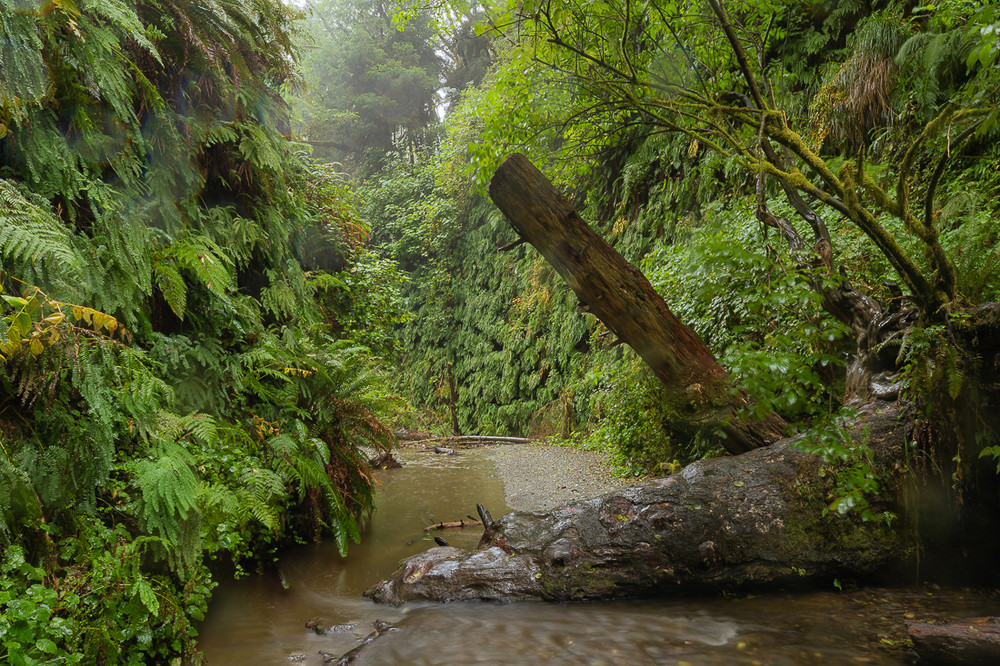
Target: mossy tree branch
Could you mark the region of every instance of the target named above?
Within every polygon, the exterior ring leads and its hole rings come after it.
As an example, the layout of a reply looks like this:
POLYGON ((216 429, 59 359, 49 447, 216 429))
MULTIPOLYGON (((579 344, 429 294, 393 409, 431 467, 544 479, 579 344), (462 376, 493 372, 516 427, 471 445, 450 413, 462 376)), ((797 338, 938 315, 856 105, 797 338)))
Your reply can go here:
MULTIPOLYGON (((760 82, 766 64, 753 62, 744 50, 749 29, 732 21, 722 0, 709 0, 709 15, 682 16, 678 7, 667 10, 659 6, 654 13, 670 26, 665 34, 676 43, 690 69, 690 85, 680 70, 653 71, 653 59, 644 65, 634 53, 625 53, 621 36, 643 30, 651 49, 663 51, 637 3, 630 3, 625 11, 610 11, 599 16, 605 25, 583 29, 566 14, 592 17, 593 10, 570 1, 560 7, 559 20, 551 2, 546 3, 541 16, 521 15, 521 27, 536 34, 536 44, 547 43, 553 50, 536 55, 536 60, 559 68, 560 50, 583 67, 563 67, 584 90, 621 111, 633 111, 656 129, 683 133, 710 150, 737 161, 744 169, 772 177, 780 184, 792 205, 813 229, 816 240, 830 242, 830 235, 806 199, 818 200, 850 221, 872 241, 911 293, 914 302, 922 312, 933 315, 955 297, 955 270, 941 245, 925 200, 923 211, 911 210, 909 186, 917 163, 930 141, 958 122, 976 117, 976 112, 947 105, 910 145, 900 165, 893 198, 869 176, 868 157, 861 152, 836 172, 791 124, 785 113, 771 102, 760 82), (706 88, 706 60, 719 67, 715 52, 698 52, 698 44, 686 41, 682 25, 687 20, 702 33, 706 19, 713 22, 728 47, 730 72, 736 76, 733 86, 721 82, 714 91, 706 88), (922 244, 927 269, 906 252, 899 239, 879 221, 885 213, 900 219, 922 244), (729 103, 734 95, 746 101, 743 105, 729 103), (781 151, 773 150, 771 143, 781 146, 781 151), (746 93, 730 90, 742 86, 746 93)), ((711 73, 720 81, 725 80, 726 63, 711 73)), ((767 47, 762 39, 753 39, 759 50, 767 47)))

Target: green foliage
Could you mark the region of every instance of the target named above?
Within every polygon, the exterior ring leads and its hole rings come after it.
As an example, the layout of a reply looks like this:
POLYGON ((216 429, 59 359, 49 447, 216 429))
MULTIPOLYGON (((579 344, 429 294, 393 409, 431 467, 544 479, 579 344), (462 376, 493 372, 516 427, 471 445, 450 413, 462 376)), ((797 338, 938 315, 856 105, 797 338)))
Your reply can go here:
POLYGON ((82 277, 83 260, 75 250, 72 239, 66 228, 49 212, 47 202, 21 190, 15 182, 0 178, 0 211, 5 222, 0 228, 0 245, 4 261, 13 263, 18 257, 27 257, 32 271, 38 271, 36 275, 29 274, 24 277, 34 281, 44 277, 46 273, 60 275, 64 279, 77 280, 82 277))
POLYGON ((6 447, 0 439, 0 445, 3 449, 3 456, 0 460, 0 548, 4 549, 20 538, 22 534, 39 527, 42 514, 41 504, 29 477, 25 472, 11 463, 6 454, 6 447))
POLYGON ((200 567, 178 587, 161 574, 145 575, 140 567, 146 540, 131 541, 123 528, 113 530, 91 521, 78 537, 64 539, 56 568, 50 571, 32 565, 19 545, 6 549, 0 571, 0 637, 0 656, 8 663, 102 663, 139 664, 163 661, 175 654, 191 659, 197 655, 192 647, 197 632, 194 622, 203 620, 212 586, 206 568, 200 567))
POLYGON ((794 446, 799 449, 822 457, 829 467, 821 469, 820 476, 832 475, 834 482, 829 506, 824 511, 824 515, 833 510, 836 516, 857 515, 864 521, 884 521, 890 524, 897 517, 892 512, 884 511, 877 513, 871 509, 869 501, 879 493, 880 482, 875 473, 875 466, 866 432, 856 439, 847 428, 858 416, 851 410, 845 409, 819 422, 796 439, 794 446))
POLYGON ((665 410, 662 384, 633 353, 621 354, 605 354, 603 359, 596 362, 587 379, 594 384, 588 409, 597 426, 583 437, 582 442, 586 447, 609 452, 617 472, 630 475, 663 474, 679 469, 682 464, 703 457, 712 451, 672 442, 669 422, 665 410))
POLYGON ((960 367, 963 361, 960 351, 954 344, 950 344, 946 327, 942 326, 913 327, 908 333, 901 344, 898 354, 902 369, 901 380, 905 391, 922 404, 927 417, 943 402, 956 401, 962 392, 965 376, 960 367))
POLYGON ((400 332, 402 357, 408 366, 398 377, 400 388, 418 409, 432 414, 429 425, 437 429, 525 434, 534 415, 562 398, 566 373, 575 372, 571 361, 588 342, 593 323, 573 311, 573 295, 535 255, 496 254, 496 248, 510 239, 504 219, 481 199, 464 200, 464 207, 457 206, 443 186, 435 187, 433 161, 410 167, 398 165, 392 175, 366 190, 366 203, 362 211, 371 221, 374 239, 411 277, 404 287, 413 319, 400 332))
POLYGON ((439 54, 429 16, 408 3, 392 4, 377 0, 323 0, 311 3, 310 46, 303 63, 308 87, 299 105, 302 123, 300 130, 306 141, 316 143, 319 154, 350 162, 356 170, 367 175, 381 165, 387 153, 410 154, 428 141, 423 132, 434 123, 438 104, 437 91, 444 64, 439 54), (406 25, 395 25, 391 15, 404 7, 412 10, 406 25))
POLYGON ((344 549, 358 534, 356 515, 370 507, 373 480, 360 447, 388 447, 390 433, 380 422, 394 408, 370 356, 357 342, 389 348, 384 327, 400 318, 397 274, 390 262, 362 258, 365 235, 346 182, 330 169, 302 159, 288 140, 288 108, 278 91, 295 80, 294 10, 279 0, 235 0, 207 3, 175 0, 0 2, 0 341, 0 541, 7 559, 0 577, 0 661, 16 663, 157 663, 195 659, 196 622, 202 619, 212 585, 205 559, 227 556, 238 566, 264 565, 284 543, 330 535, 344 549), (349 297, 329 299, 322 291, 339 282, 349 287, 349 297), (369 293, 362 280, 385 281, 369 293), (336 341, 343 334, 357 338, 350 346, 336 341))
POLYGON ((399 270, 397 261, 364 250, 354 257, 351 268, 336 274, 320 273, 309 276, 309 283, 327 312, 326 319, 332 330, 379 354, 391 357, 397 352, 398 341, 392 333, 392 327, 409 322, 413 316, 406 308, 403 292, 409 277, 399 270))
POLYGON ((940 213, 943 228, 942 242, 954 258, 959 277, 958 282, 959 292, 972 303, 1000 300, 1000 234, 995 223, 995 213, 976 202, 978 198, 967 194, 959 194, 950 198, 940 213))
POLYGON ((194 459, 186 449, 174 442, 154 449, 148 458, 134 461, 133 466, 135 484, 139 490, 137 514, 141 527, 145 532, 159 537, 169 555, 172 568, 182 573, 193 568, 196 564, 200 549, 200 512, 198 507, 199 483, 193 467, 194 459))
POLYGON ((843 362, 848 330, 822 310, 820 297, 809 280, 819 278, 796 268, 795 261, 780 244, 761 243, 759 227, 752 217, 750 200, 740 200, 729 210, 710 213, 698 227, 691 229, 689 242, 658 248, 645 259, 643 267, 653 284, 671 306, 673 312, 704 340, 745 391, 755 399, 752 408, 758 417, 775 411, 790 421, 805 421, 828 413, 841 403, 843 362))

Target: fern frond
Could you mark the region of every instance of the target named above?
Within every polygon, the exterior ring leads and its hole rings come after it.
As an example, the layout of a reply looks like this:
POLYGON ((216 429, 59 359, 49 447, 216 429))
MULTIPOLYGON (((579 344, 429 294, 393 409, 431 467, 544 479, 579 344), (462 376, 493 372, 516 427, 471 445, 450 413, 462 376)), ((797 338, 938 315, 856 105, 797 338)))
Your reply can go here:
POLYGON ((182 572, 194 567, 200 547, 200 511, 198 505, 200 487, 193 468, 194 460, 187 450, 176 444, 165 445, 158 458, 153 460, 147 459, 137 461, 133 467, 134 481, 141 493, 138 510, 141 525, 147 532, 160 537, 169 545, 165 554, 168 561, 175 570, 182 572))
POLYGON ((9 270, 17 269, 23 275, 29 276, 39 268, 44 267, 48 275, 57 275, 70 284, 81 280, 84 263, 75 246, 73 236, 57 218, 36 198, 27 196, 11 181, 0 179, 0 256, 9 270))
POLYGON ((0 490, 0 547, 4 548, 18 541, 23 531, 27 528, 36 527, 42 516, 42 510, 39 499, 32 486, 30 477, 12 464, 7 457, 2 440, 0 440, 0 490))
POLYGON ((165 301, 177 317, 183 321, 187 303, 187 286, 175 262, 157 255, 152 265, 156 285, 163 295, 165 301))
POLYGON ((281 476, 271 470, 260 468, 254 468, 246 471, 242 479, 243 485, 236 491, 239 499, 239 512, 251 516, 269 530, 276 532, 280 530, 281 524, 281 516, 280 509, 282 501, 286 495, 285 483, 281 476))
POLYGON ((37 27, 31 17, 20 12, 15 12, 4 3, 0 11, 0 33, 3 37, 4 48, 0 49, 0 110, 17 122, 23 120, 29 107, 40 104, 45 94, 48 81, 48 71, 42 56, 43 44, 39 36, 37 27))

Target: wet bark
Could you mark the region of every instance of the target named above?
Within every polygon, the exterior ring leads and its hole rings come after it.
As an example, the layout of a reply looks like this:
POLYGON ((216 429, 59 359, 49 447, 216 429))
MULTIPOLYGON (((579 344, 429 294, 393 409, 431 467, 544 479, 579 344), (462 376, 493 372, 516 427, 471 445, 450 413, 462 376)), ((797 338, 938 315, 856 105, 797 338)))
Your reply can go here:
POLYGON ((920 622, 907 622, 907 630, 922 663, 937 664, 989 665, 1000 664, 1000 619, 992 616, 966 619, 943 624, 935 624, 920 622))
POLYGON ((783 435, 785 424, 780 417, 771 414, 761 422, 751 421, 744 413, 749 399, 743 394, 733 392, 730 378, 701 340, 671 313, 667 305, 638 269, 631 265, 583 221, 570 203, 523 155, 514 154, 496 172, 490 186, 490 196, 523 240, 531 243, 569 284, 583 304, 623 341, 633 348, 666 386, 673 427, 690 432, 707 429, 718 433, 727 452, 738 454, 776 441, 783 435))
MULTIPOLYGON (((474 553, 456 548, 433 548, 404 562, 400 569, 364 593, 378 602, 397 604, 412 600, 432 601, 539 599, 555 601, 716 592, 832 583, 835 578, 855 578, 875 572, 902 556, 902 541, 886 524, 823 516, 833 479, 820 458, 795 450, 788 440, 737 456, 702 460, 679 473, 545 513, 511 513, 488 525, 478 549, 474 553)), ((873 447, 890 452, 902 445, 902 430, 893 411, 887 410, 866 422, 866 436, 873 447)))

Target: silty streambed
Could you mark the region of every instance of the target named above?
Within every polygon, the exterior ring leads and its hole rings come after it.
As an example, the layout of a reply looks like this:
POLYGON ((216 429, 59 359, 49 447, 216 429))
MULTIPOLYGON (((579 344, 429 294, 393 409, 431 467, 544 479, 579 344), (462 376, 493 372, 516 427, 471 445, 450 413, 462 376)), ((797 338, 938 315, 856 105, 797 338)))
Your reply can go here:
POLYGON ((999 602, 990 594, 942 589, 837 591, 831 586, 830 591, 750 596, 577 604, 511 603, 411 604, 398 608, 374 604, 361 596, 363 590, 395 569, 401 559, 434 546, 433 536, 441 536, 457 547, 474 548, 482 531, 476 527, 424 533, 426 524, 475 516, 475 504, 480 501, 497 517, 507 510, 502 480, 497 478, 489 449, 473 449, 456 456, 416 453, 404 455, 405 468, 379 472, 378 509, 365 528, 361 545, 352 545, 347 558, 341 558, 332 544, 308 545, 283 554, 277 572, 220 584, 201 630, 200 646, 211 666, 300 663, 322 665, 325 654, 337 657, 358 646, 377 618, 399 626, 370 644, 354 664, 577 664, 586 665, 693 664, 912 664, 905 646, 904 618, 932 620, 998 614, 999 602), (320 635, 304 626, 313 617, 332 630, 320 635))

